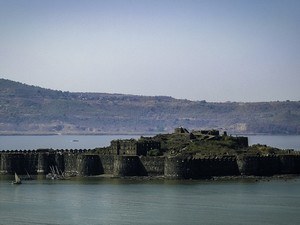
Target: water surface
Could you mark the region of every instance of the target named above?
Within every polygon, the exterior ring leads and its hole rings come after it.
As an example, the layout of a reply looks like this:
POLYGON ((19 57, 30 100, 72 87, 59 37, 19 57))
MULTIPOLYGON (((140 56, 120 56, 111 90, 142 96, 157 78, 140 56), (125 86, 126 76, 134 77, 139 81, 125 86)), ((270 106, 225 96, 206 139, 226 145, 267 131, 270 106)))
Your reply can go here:
POLYGON ((59 224, 63 225, 80 224, 111 224, 115 225, 124 224, 138 225, 143 224, 168 224, 172 225, 193 224, 226 224, 273 225, 300 224, 300 179, 289 180, 253 181, 173 181, 163 180, 149 181, 118 179, 90 178, 81 179, 65 181, 51 181, 43 180, 28 181, 18 186, 12 185, 6 180, 0 180, 0 224, 22 225, 27 224, 59 224))
MULTIPOLYGON (((98 147, 102 147, 109 146, 111 140, 118 139, 139 138, 139 135, 54 135, 50 136, 0 136, 0 150, 31 150, 41 148, 66 149, 92 149, 98 147)), ((285 136, 279 135, 249 135, 249 144, 251 145, 259 143, 262 144, 266 144, 270 146, 286 149, 291 149, 300 150, 300 136, 298 135, 285 136)))
POLYGON ((98 147, 104 147, 110 145, 110 141, 114 139, 119 139, 138 138, 138 135, 41 135, 35 136, 37 135, 28 135, 30 136, 24 135, 21 136, 15 135, 11 136, 0 136, 0 150, 30 150, 42 148, 65 149, 92 149, 98 147))
MULTIPOLYGON (((115 225, 165 224, 170 225, 195 224, 215 225, 222 224, 275 225, 300 224, 300 178, 295 179, 267 180, 255 182, 255 180, 215 181, 197 181, 141 180, 94 178, 83 178, 61 181, 42 180, 24 181, 22 185, 10 185, 11 178, 0 177, 0 225, 17 225, 36 224, 59 225, 88 224, 115 225)), ((107 146, 112 139, 137 138, 133 136, 65 136, 0 136, 0 149, 22 149, 51 148, 58 149, 67 148, 71 149, 92 148, 99 146, 107 146)), ((300 149, 300 141, 299 136, 262 136, 249 136, 249 144, 261 143, 277 147, 300 149)))
POLYGON ((249 135, 248 137, 249 145, 258 144, 264 144, 275 147, 285 149, 291 149, 300 150, 300 136, 298 135, 249 135))

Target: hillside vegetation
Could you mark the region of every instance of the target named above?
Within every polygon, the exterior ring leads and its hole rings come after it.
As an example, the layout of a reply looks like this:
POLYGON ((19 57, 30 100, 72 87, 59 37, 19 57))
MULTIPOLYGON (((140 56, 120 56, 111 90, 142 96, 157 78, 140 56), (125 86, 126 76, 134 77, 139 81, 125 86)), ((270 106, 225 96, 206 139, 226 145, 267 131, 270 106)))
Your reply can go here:
POLYGON ((96 93, 77 93, 57 91, 24 84, 0 78, 0 134, 95 134, 118 133, 149 133, 170 132, 176 127, 182 126, 192 129, 214 129, 225 130, 233 134, 257 133, 280 134, 300 134, 300 102, 291 101, 279 102, 239 103, 235 102, 217 103, 211 103, 204 101, 192 101, 163 96, 156 96, 152 97, 131 95, 96 93))

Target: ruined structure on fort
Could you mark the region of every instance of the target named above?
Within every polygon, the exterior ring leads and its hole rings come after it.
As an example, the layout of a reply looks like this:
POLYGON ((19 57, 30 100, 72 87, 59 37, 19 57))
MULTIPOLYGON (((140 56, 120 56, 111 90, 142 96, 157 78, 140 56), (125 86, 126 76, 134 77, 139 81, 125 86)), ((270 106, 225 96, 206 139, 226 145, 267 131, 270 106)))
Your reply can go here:
POLYGON ((173 134, 160 134, 153 137, 142 137, 137 140, 133 139, 121 140, 112 140, 110 146, 103 148, 98 148, 90 150, 61 150, 43 149, 24 151, 4 151, 0 152, 0 174, 12 174, 15 172, 19 174, 46 174, 50 172, 50 168, 53 167, 67 175, 85 176, 107 174, 114 176, 160 176, 168 178, 183 179, 196 179, 207 178, 215 176, 228 176, 245 175, 268 176, 278 174, 300 174, 300 155, 296 152, 289 150, 282 150, 262 145, 252 146, 248 147, 248 139, 245 137, 237 137, 229 136, 225 133, 220 135, 219 131, 215 130, 189 131, 184 128, 177 128, 173 134))
POLYGON ((115 140, 111 141, 111 143, 110 148, 112 152, 111 153, 115 155, 131 155, 146 156, 148 152, 149 151, 155 149, 161 149, 160 142, 152 140, 152 138, 148 138, 142 137, 138 140, 133 139, 123 140, 115 140))

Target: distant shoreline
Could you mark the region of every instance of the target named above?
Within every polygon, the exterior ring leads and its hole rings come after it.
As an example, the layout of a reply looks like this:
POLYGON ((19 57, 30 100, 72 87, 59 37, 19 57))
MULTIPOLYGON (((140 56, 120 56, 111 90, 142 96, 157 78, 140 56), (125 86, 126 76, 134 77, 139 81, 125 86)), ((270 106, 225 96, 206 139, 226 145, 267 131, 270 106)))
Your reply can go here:
POLYGON ((0 79, 1 93, 1 102, 0 113, 1 117, 0 130, 0 135, 55 135, 59 134, 70 135, 120 135, 127 134, 134 135, 166 133, 172 132, 174 127, 186 127, 190 129, 215 129, 235 135, 248 135, 252 134, 267 135, 281 135, 300 134, 300 101, 250 102, 228 102, 212 103, 204 101, 192 101, 164 96, 143 96, 119 94, 68 92, 57 91, 28 85, 9 80, 0 79))
POLYGON ((11 133, 1 134, 0 132, 0 136, 61 136, 59 135, 64 136, 98 136, 115 135, 129 135, 127 136, 133 135, 137 135, 146 136, 151 135, 155 135, 158 133, 116 133, 112 132, 114 133, 84 133, 86 134, 78 133, 68 133, 60 134, 46 133, 40 134, 42 133, 11 133))
MULTIPOLYGON (((75 135, 82 136, 95 136, 116 135, 140 135, 142 136, 147 135, 145 136, 151 135, 155 135, 159 134, 168 133, 167 131, 165 132, 103 132, 95 133, 97 132, 85 133, 76 132, 56 133, 48 132, 43 133, 33 132, 1 132, 0 130, 0 136, 60 136, 58 135, 69 136, 75 135)), ((278 136, 300 136, 300 134, 293 134, 267 133, 234 133, 236 134, 231 134, 229 135, 236 136, 241 136, 239 135, 248 136, 253 136, 260 135, 260 136, 264 135, 269 136, 267 135, 278 136)))

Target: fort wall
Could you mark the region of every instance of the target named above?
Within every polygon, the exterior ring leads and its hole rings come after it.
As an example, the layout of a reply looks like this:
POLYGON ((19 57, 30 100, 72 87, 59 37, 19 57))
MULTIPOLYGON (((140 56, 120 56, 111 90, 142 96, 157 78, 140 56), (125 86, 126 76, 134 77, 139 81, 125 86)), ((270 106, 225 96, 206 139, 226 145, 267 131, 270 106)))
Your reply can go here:
POLYGON ((167 157, 165 158, 164 175, 165 177, 171 179, 184 179, 188 178, 187 173, 187 159, 186 159, 179 157, 167 157))
POLYGON ((215 176, 230 176, 239 175, 240 173, 239 169, 237 164, 236 157, 235 157, 233 157, 228 156, 224 157, 216 158, 218 157, 210 158, 196 159, 192 159, 188 161, 188 177, 191 178, 195 179, 199 178, 215 176))
POLYGON ((76 166, 77 166, 77 171, 80 176, 85 176, 98 175, 103 173, 103 169, 101 161, 99 156, 97 155, 78 155, 77 158, 77 165, 73 165, 76 166))
POLYGON ((239 170, 242 175, 250 175, 265 176, 269 176, 277 174, 300 174, 300 155, 277 155, 279 156, 273 155, 275 156, 240 156, 237 160, 239 166, 239 170))
POLYGON ((74 153, 68 152, 63 154, 65 155, 64 156, 65 160, 64 159, 65 165, 65 171, 66 175, 70 175, 72 176, 79 175, 78 166, 78 153, 74 153))
POLYGON ((280 170, 281 166, 280 161, 278 156, 243 156, 238 159, 239 161, 239 169, 241 174, 244 175, 268 176, 276 174, 280 174, 280 170))
POLYGON ((103 172, 103 174, 113 174, 114 172, 114 166, 115 156, 111 155, 101 155, 99 156, 101 161, 103 172))
POLYGON ((300 156, 286 155, 281 155, 283 156, 279 156, 279 157, 281 168, 280 167, 281 174, 299 174, 300 172, 300 156))
POLYGON ((44 151, 40 152, 36 151, 23 151, 10 152, 4 151, 0 152, 0 174, 12 174, 15 172, 21 175, 28 173, 33 174, 46 174, 51 171, 50 167, 54 167, 68 175, 88 176, 93 175, 108 174, 112 174, 116 176, 162 176, 173 179, 199 179, 214 176, 254 175, 259 176, 269 176, 279 174, 300 174, 300 155, 293 154, 262 156, 253 156, 249 155, 239 156, 226 156, 210 158, 175 157, 153 156, 111 155, 103 155, 87 153, 83 150, 79 151, 44 151))
POLYGON ((147 173, 143 165, 140 160, 139 156, 115 156, 114 162, 114 166, 113 175, 118 176, 143 176, 147 175, 147 173))
POLYGON ((148 157, 144 156, 140 156, 140 160, 143 166, 144 167, 147 174, 147 175, 152 176, 163 176, 164 174, 165 161, 165 157, 159 156, 148 157))

